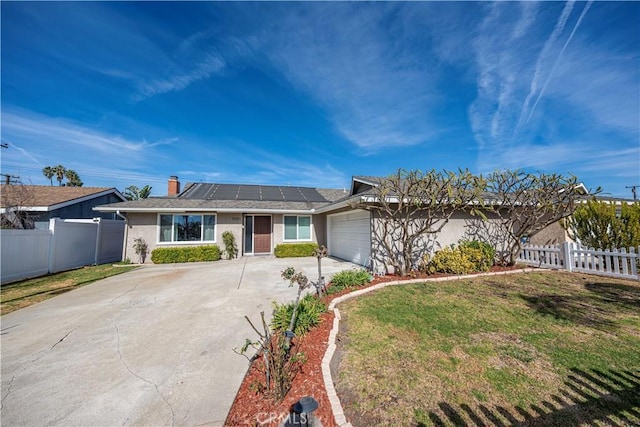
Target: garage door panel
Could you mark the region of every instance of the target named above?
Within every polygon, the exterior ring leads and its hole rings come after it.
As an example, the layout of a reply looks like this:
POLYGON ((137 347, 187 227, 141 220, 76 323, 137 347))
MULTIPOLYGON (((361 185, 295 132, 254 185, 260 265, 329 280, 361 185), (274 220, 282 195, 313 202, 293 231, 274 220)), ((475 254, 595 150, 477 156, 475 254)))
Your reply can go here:
POLYGON ((329 228, 328 232, 329 238, 329 254, 336 257, 360 264, 364 264, 368 262, 370 255, 370 214, 366 211, 359 210, 343 214, 329 215, 329 228))

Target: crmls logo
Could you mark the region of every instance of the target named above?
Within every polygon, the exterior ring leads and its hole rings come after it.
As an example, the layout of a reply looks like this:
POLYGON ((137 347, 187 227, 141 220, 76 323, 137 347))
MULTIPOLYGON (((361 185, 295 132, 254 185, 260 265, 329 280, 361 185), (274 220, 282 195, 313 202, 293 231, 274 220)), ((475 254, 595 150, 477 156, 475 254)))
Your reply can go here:
POLYGON ((303 425, 313 425, 311 415, 306 413, 299 414, 291 413, 285 416, 283 414, 279 414, 272 412, 266 412, 264 413, 260 413, 256 416, 256 420, 260 426, 265 425, 277 420, 279 423, 283 423, 286 425, 296 426, 303 425))

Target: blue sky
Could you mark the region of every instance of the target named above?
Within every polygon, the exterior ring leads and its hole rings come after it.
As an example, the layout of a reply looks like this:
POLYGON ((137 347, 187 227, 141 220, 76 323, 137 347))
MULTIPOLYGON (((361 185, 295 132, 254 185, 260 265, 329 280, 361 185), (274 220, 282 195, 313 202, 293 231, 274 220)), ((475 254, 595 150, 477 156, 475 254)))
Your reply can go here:
POLYGON ((352 175, 386 175, 398 169, 470 169, 477 174, 512 168, 575 175, 590 188, 601 186, 606 194, 630 197, 629 185, 640 184, 640 2, 481 2, 362 3, 100 2, 1 2, 1 120, 2 142, 10 145, 1 151, 2 173, 16 175, 29 184, 49 184, 40 171, 44 166, 61 164, 76 171, 88 186, 153 185, 153 196, 166 194, 168 176, 177 174, 182 182, 253 183, 348 188, 352 175))

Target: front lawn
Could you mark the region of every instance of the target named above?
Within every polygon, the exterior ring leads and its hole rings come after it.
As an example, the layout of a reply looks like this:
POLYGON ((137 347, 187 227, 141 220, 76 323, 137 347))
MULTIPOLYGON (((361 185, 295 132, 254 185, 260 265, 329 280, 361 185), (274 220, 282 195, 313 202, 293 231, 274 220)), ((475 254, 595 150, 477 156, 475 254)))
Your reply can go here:
POLYGON ((640 283, 579 274, 536 272, 444 282, 395 286, 347 301, 339 306, 344 319, 341 325, 337 389, 347 416, 354 425, 582 425, 640 425, 640 283))
POLYGON ((57 273, 36 278, 16 282, 4 285, 0 289, 0 313, 3 315, 53 297, 101 279, 129 271, 138 267, 134 266, 115 267, 111 264, 104 264, 102 265, 90 266, 64 272, 57 273))

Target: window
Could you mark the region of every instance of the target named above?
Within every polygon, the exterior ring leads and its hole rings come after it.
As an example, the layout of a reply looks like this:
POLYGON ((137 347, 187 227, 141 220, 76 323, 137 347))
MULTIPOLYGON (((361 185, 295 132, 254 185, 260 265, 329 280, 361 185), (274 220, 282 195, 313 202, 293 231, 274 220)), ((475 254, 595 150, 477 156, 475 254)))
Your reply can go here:
POLYGON ((215 242, 215 237, 216 215, 189 215, 183 214, 179 215, 165 214, 161 214, 159 221, 159 242, 215 242))
POLYGON ((311 216, 284 216, 284 241, 299 240, 311 240, 311 216))

